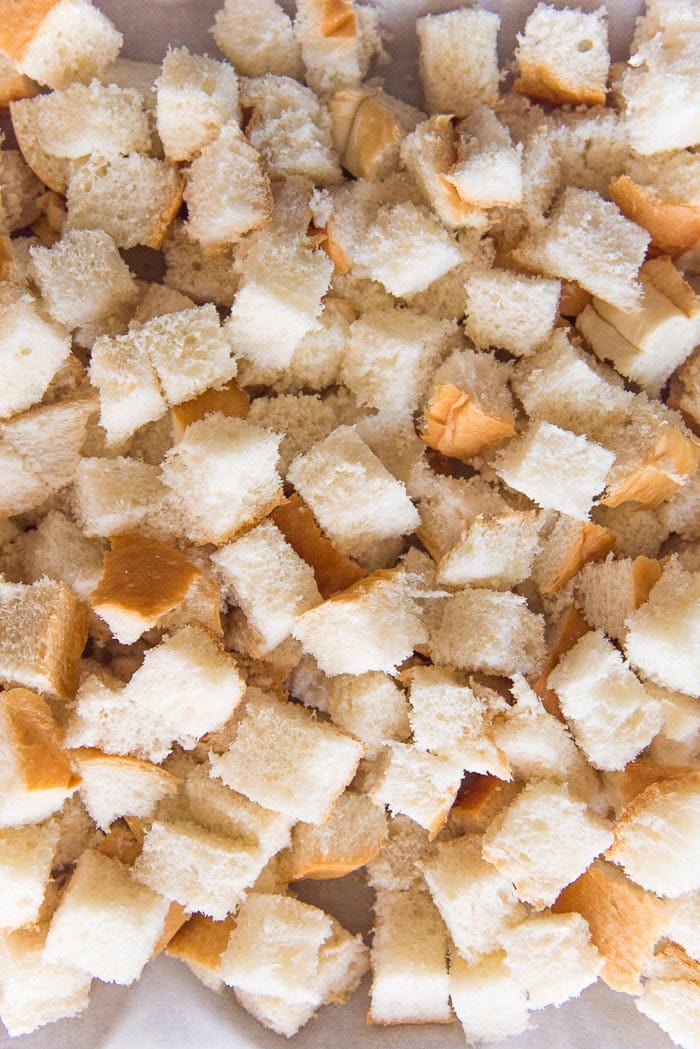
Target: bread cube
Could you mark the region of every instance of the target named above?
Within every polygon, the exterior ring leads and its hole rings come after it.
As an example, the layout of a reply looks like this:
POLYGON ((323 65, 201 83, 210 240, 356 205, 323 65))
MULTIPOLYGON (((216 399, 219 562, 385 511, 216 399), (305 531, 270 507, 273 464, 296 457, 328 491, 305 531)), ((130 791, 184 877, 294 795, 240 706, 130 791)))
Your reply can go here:
POLYGON ((675 901, 671 909, 671 925, 669 931, 671 940, 682 947, 690 957, 696 961, 700 960, 700 892, 695 892, 683 895, 675 901))
POLYGON ((657 31, 662 27, 657 24, 649 30, 647 39, 637 34, 633 42, 633 53, 620 81, 620 90, 625 106, 625 118, 631 147, 638 153, 647 155, 679 150, 697 144, 697 77, 693 66, 694 44, 692 32, 657 31))
POLYGON ((351 0, 329 3, 325 0, 300 0, 294 26, 304 65, 306 82, 320 95, 328 94, 364 80, 368 73, 370 62, 375 52, 382 52, 377 13, 371 8, 357 5, 351 0))
POLYGON ((435 855, 423 861, 422 869, 434 901, 460 954, 470 965, 492 952, 508 929, 522 920, 525 915, 525 909, 518 899, 512 885, 492 866, 481 858, 481 839, 476 835, 468 835, 439 843, 435 855))
POLYGON ((381 206, 366 237, 358 260, 371 278, 381 283, 394 296, 407 296, 421 291, 447 273, 463 260, 459 249, 450 236, 424 206, 408 202, 381 206), (410 251, 406 251, 406 245, 410 245, 410 251))
POLYGON ((58 823, 52 821, 38 825, 3 829, 0 833, 0 929, 14 929, 34 923, 38 917, 50 878, 53 860, 60 831, 58 823))
POLYGON ((29 77, 17 72, 11 59, 4 51, 0 51, 0 104, 4 107, 8 106, 10 102, 25 98, 34 97, 40 90, 40 86, 29 77))
POLYGON ((447 934, 439 914, 427 893, 414 889, 403 891, 379 890, 374 904, 375 922, 371 953, 372 983, 368 1022, 380 1024, 448 1023, 452 1018, 449 997, 449 982, 447 970, 447 934))
POLYGON ((208 987, 213 990, 221 990, 224 984, 218 974, 220 960, 235 924, 233 916, 217 921, 201 914, 195 913, 189 917, 166 946, 165 953, 169 956, 185 961, 193 973, 208 987))
POLYGON ((166 495, 159 468, 130 457, 103 458, 95 457, 83 457, 78 465, 73 492, 76 514, 87 536, 111 536, 144 528, 158 514, 166 495))
POLYGON ((292 394, 282 394, 275 397, 257 397, 253 399, 246 417, 250 423, 284 435, 280 448, 280 472, 284 475, 293 459, 298 455, 307 453, 314 445, 329 435, 337 426, 338 418, 329 401, 321 400, 318 395, 292 394))
POLYGON ((47 961, 44 956, 46 929, 22 929, 0 936, 0 984, 1 992, 0 1017, 11 1037, 32 1033, 39 1027, 63 1018, 76 1016, 87 1007, 91 980, 89 975, 77 967, 47 961))
POLYGON ((189 426, 180 442, 166 455, 162 469, 162 479, 169 491, 171 502, 182 516, 186 536, 197 544, 212 543, 219 545, 254 524, 272 510, 282 500, 281 481, 276 469, 280 437, 237 418, 227 418, 217 413, 189 426))
POLYGON ((644 888, 661 896, 675 898, 700 887, 698 871, 698 823, 700 819, 700 778, 695 770, 691 770, 686 775, 653 783, 635 797, 623 810, 614 827, 615 840, 605 856, 621 866, 627 875, 644 888))
POLYGON ((536 694, 520 675, 515 675, 511 691, 516 702, 498 714, 491 725, 491 737, 496 747, 504 754, 513 774, 522 779, 549 777, 556 779, 565 779, 575 770, 579 755, 566 727, 547 710, 536 694))
POLYGON ((101 229, 110 235, 119 248, 129 248, 141 245, 153 248, 160 248, 182 203, 183 182, 177 168, 169 162, 137 153, 106 158, 95 155, 76 163, 68 180, 66 229, 101 229), (116 210, 114 200, 120 201, 120 207, 116 210))
POLYGON ((50 383, 70 355, 70 340, 65 330, 51 319, 29 293, 6 286, 0 297, 0 353, 5 381, 3 391, 0 395, 0 418, 5 419, 28 408, 42 397, 50 383))
POLYGON ((403 891, 414 888, 428 896, 426 883, 417 865, 422 860, 434 854, 436 846, 430 839, 429 832, 406 816, 400 815, 388 819, 389 838, 375 858, 367 866, 367 875, 369 883, 375 890, 403 891))
POLYGON ((420 123, 405 139, 401 145, 401 161, 416 181, 427 203, 447 227, 480 229, 487 224, 486 213, 465 202, 447 177, 457 160, 456 139, 452 115, 440 114, 420 123))
POLYGON ((650 238, 646 232, 622 216, 617 207, 592 191, 569 186, 562 194, 542 227, 528 233, 513 253, 514 261, 550 276, 575 281, 598 298, 623 310, 634 308, 640 300, 642 289, 637 278, 650 238))
POLYGON ((560 282, 543 277, 531 277, 503 269, 495 269, 470 274, 465 285, 467 296, 466 303, 465 332, 477 348, 500 347, 519 357, 530 356, 550 336, 557 316, 561 286, 560 282))
POLYGON ((337 798, 353 777, 363 750, 360 744, 331 725, 315 721, 310 712, 291 703, 281 703, 261 693, 249 701, 233 742, 225 754, 211 758, 212 775, 219 777, 228 786, 261 805, 305 822, 317 824, 327 819, 337 798), (260 769, 259 756, 263 750, 266 755, 265 767, 260 769), (321 780, 318 769, 325 769, 321 780))
POLYGON ((4 14, 0 40, 0 48, 8 54, 20 72, 53 89, 66 88, 74 79, 86 83, 99 74, 115 59, 123 42, 122 36, 107 17, 87 0, 49 0, 39 6, 26 2, 14 6, 4 14))
POLYGON ((362 562, 377 541, 400 536, 414 530, 419 522, 418 514, 408 497, 404 486, 392 477, 379 460, 351 427, 341 426, 308 453, 294 460, 288 471, 288 478, 310 508, 319 525, 341 552, 362 562))
POLYGON ((654 979, 645 981, 641 997, 635 1003, 640 1012, 658 1024, 676 1044, 686 1046, 690 1049, 696 1049, 698 1042, 697 1035, 698 1021, 700 1017, 700 986, 694 980, 672 979, 654 979))
POLYGON ((542 516, 532 511, 513 511, 492 517, 480 516, 464 528, 463 534, 455 545, 438 563, 438 583, 459 586, 486 587, 505 590, 511 588, 529 577, 534 559, 540 548, 539 536, 543 523, 542 516))
POLYGON ((577 577, 575 587, 576 596, 588 621, 594 629, 602 630, 613 640, 621 642, 627 633, 626 621, 634 611, 647 601, 651 590, 659 579, 662 571, 662 566, 658 560, 643 557, 619 559, 608 557, 604 562, 584 565, 577 577))
POLYGON ((135 332, 114 337, 107 335, 99 337, 94 343, 90 365, 90 380, 100 393, 100 423, 104 430, 108 447, 121 444, 139 428, 157 419, 167 411, 167 403, 162 393, 156 372, 143 346, 142 340, 134 339, 135 332))
POLYGON ((602 9, 587 13, 578 10, 560 10, 541 2, 528 17, 522 34, 518 34, 516 57, 519 73, 513 89, 536 101, 557 104, 569 103, 604 106, 610 61, 605 13, 602 9))
POLYGON ((522 143, 513 147, 508 129, 501 124, 491 109, 480 104, 456 127, 456 161, 444 177, 456 190, 460 197, 467 205, 480 209, 516 207, 523 200, 522 143))
POLYGON ((81 857, 51 922, 47 936, 44 956, 47 961, 75 967, 103 981, 127 985, 138 979, 160 936, 169 908, 168 900, 140 884, 122 864, 87 849, 81 857))
POLYGON ((156 82, 157 98, 156 116, 158 133, 167 157, 175 161, 189 161, 214 139, 227 122, 238 118, 238 85, 235 71, 228 63, 220 62, 205 56, 193 55, 185 48, 169 49, 163 62, 161 74, 156 82))
POLYGON ((625 643, 625 652, 630 663, 647 677, 664 687, 696 697, 700 696, 700 648, 697 635, 700 630, 700 576, 684 569, 679 561, 673 558, 665 567, 659 580, 650 592, 648 600, 628 619, 628 631, 625 643))
POLYGON ((613 549, 617 540, 616 532, 593 522, 582 521, 561 513, 543 540, 541 551, 534 561, 532 578, 542 595, 547 596, 559 593, 584 565, 603 557, 613 549))
POLYGON ((470 834, 482 834, 497 814, 510 803, 520 790, 521 784, 514 781, 501 780, 491 775, 470 775, 463 783, 460 793, 449 814, 446 826, 447 835, 460 836, 470 834))
POLYGON ((38 221, 42 210, 44 187, 23 158, 18 149, 3 149, 0 153, 0 185, 2 192, 2 199, 0 205, 0 223, 5 231, 12 233, 38 221))
MULTIPOLYGON (((388 174, 398 166, 400 145, 407 132, 413 131, 423 115, 419 111, 379 89, 370 90, 366 87, 347 87, 335 93, 328 103, 333 123, 333 137, 339 152, 342 167, 357 178, 376 179, 388 174)), ((367 10, 360 8, 364 16, 367 10)))
POLYGON ((524 990, 512 976, 506 964, 503 952, 494 952, 473 967, 458 955, 451 956, 450 973, 450 994, 453 1006, 469 1042, 480 1041, 493 1042, 522 1032, 526 1029, 528 1020, 527 996, 524 990), (498 1002, 498 1007, 494 1009, 494 1002, 498 1002))
POLYGON ((640 990, 640 977, 652 958, 654 946, 664 931, 665 911, 664 904, 653 894, 645 891, 627 878, 616 866, 597 859, 582 875, 564 889, 552 907, 557 914, 568 915, 572 912, 580 914, 588 923, 591 939, 602 959, 601 979, 613 989, 637 995, 640 990))
POLYGON ((498 474, 510 487, 522 492, 545 509, 553 509, 581 520, 588 519, 595 496, 604 488, 607 477, 615 461, 615 454, 596 443, 545 422, 535 422, 523 435, 512 441, 498 454, 498 474))
POLYGON ((529 1008, 538 1009, 560 1004, 579 995, 586 987, 596 982, 604 961, 591 941, 591 934, 586 921, 579 913, 554 915, 546 914, 528 919, 502 934, 501 942, 506 954, 505 964, 519 985, 527 992, 529 1008), (532 958, 537 957, 543 964, 533 967, 532 958))
POLYGON ((279 856, 282 877, 292 882, 302 879, 324 879, 342 877, 370 862, 379 852, 387 838, 387 820, 384 810, 378 807, 365 795, 346 791, 339 798, 328 820, 317 826, 298 822, 292 831, 291 847, 279 856))
POLYGON ((80 795, 86 809, 99 828, 106 832, 116 819, 126 816, 148 819, 161 799, 176 792, 178 783, 175 777, 161 767, 129 756, 109 755, 93 749, 81 748, 71 752, 71 762, 81 778, 80 795))
POLYGON ((211 32, 218 46, 242 76, 258 77, 268 73, 287 76, 300 80, 304 74, 299 46, 293 31, 291 19, 275 0, 259 0, 252 9, 247 0, 225 0, 224 6, 216 14, 211 32))
POLYGON ((387 805, 392 814, 404 814, 427 830, 432 840, 443 827, 450 808, 456 797, 463 775, 463 766, 459 758, 449 754, 432 754, 410 743, 390 743, 386 749, 380 766, 369 793, 376 804, 387 805))
POLYGON ((580 875, 598 855, 612 843, 613 836, 604 820, 590 812, 584 803, 573 798, 564 786, 544 781, 530 781, 506 810, 497 816, 484 835, 483 856, 514 884, 519 898, 539 910, 551 905, 564 887, 580 875))
POLYGON ((342 674, 331 678, 328 683, 328 709, 334 723, 363 742, 368 757, 378 754, 382 747, 391 741, 407 741, 411 736, 406 695, 386 674, 379 672, 369 672, 361 675, 342 674))
POLYGON ((480 103, 495 105, 499 97, 499 75, 496 41, 501 19, 490 11, 462 9, 439 15, 428 15, 418 20, 416 25, 420 51, 420 74, 429 113, 451 113, 464 117, 480 103))
POLYGON ((442 603, 441 615, 432 635, 430 644, 433 661, 465 669, 508 675, 532 670, 544 653, 544 623, 543 618, 529 610, 525 598, 510 592, 499 593, 484 589, 465 588, 442 603))

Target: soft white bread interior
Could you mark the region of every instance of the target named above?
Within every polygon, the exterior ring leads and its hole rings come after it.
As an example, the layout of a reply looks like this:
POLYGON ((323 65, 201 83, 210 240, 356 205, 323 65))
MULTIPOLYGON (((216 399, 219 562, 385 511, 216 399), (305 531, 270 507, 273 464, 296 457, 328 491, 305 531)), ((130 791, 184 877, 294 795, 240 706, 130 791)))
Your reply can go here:
POLYGON ((440 15, 428 15, 418 20, 417 25, 420 52, 420 74, 429 113, 452 113, 464 117, 479 103, 492 104, 497 101, 499 74, 496 44, 501 19, 493 13, 481 10, 464 9, 440 15))
POLYGON ((550 1005, 559 1005, 571 998, 577 997, 585 987, 595 983, 601 970, 603 961, 592 941, 587 921, 577 913, 555 915, 547 913, 526 920, 502 934, 501 943, 506 953, 505 965, 528 995, 528 1006, 532 1009, 544 1008, 550 1005), (534 971, 531 962, 534 952, 545 961, 543 966, 534 971))

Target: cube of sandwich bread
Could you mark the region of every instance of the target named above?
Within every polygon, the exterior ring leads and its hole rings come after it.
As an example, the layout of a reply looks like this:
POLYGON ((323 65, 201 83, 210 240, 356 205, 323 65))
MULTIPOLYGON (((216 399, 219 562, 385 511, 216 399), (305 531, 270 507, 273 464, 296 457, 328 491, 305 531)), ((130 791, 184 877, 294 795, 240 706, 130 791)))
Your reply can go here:
POLYGON ((318 879, 342 877, 370 862, 378 853, 387 839, 387 818, 383 809, 377 806, 364 794, 345 791, 338 799, 327 821, 318 826, 298 822, 293 829, 290 848, 279 855, 283 877, 291 882, 305 878, 318 879))
POLYGON ((173 161, 188 161, 194 157, 217 136, 225 124, 232 120, 237 120, 239 115, 237 75, 229 62, 221 62, 204 56, 191 54, 186 48, 175 48, 168 51, 163 61, 161 73, 155 83, 157 94, 156 117, 157 130, 166 156, 173 161))
POLYGON ((219 922, 197 912, 189 917, 168 943, 165 949, 167 955, 184 961, 195 975, 210 989, 219 991, 224 987, 223 982, 218 974, 220 959, 227 945, 230 934, 235 924, 235 918, 230 915, 219 922))
POLYGON ((380 672, 369 672, 361 675, 345 674, 332 677, 328 682, 328 710, 334 723, 363 742, 367 757, 377 756, 385 744, 391 741, 408 741, 411 733, 406 695, 388 675, 380 672))
POLYGON ((625 662, 617 648, 599 631, 592 631, 585 635, 563 656, 548 678, 547 685, 557 693, 560 707, 578 744, 594 767, 609 771, 622 769, 648 746, 663 726, 664 719, 662 706, 643 686, 625 662))
POLYGON ((504 590, 511 588, 529 577, 534 559, 541 547, 539 536, 544 522, 542 516, 534 511, 512 511, 492 517, 480 516, 465 528, 459 542, 439 561, 437 582, 457 586, 466 585, 504 590))
MULTIPOLYGON (((231 307, 239 282, 239 274, 232 269, 231 248, 218 255, 206 256, 201 245, 189 236, 184 223, 177 218, 172 224, 162 247, 166 262, 165 285, 156 285, 153 294, 157 296, 157 305, 168 292, 177 293, 186 299, 175 309, 182 309, 195 303, 202 304, 211 302, 218 306, 231 307)), ((151 316, 168 311, 154 306, 151 316)))
POLYGON ((557 104, 568 103, 591 105, 604 105, 610 61, 605 13, 602 9, 588 13, 577 10, 560 10, 541 2, 528 17, 522 34, 518 34, 516 56, 519 74, 513 89, 535 101, 557 104))
POLYGON ((696 980, 670 979, 653 979, 645 981, 641 997, 635 1003, 639 1011, 659 1025, 677 1045, 681 1045, 691 1049, 696 1049, 700 1043, 697 1036, 698 1026, 700 1022, 700 985, 696 980))
POLYGON ((87 640, 88 624, 88 609, 65 584, 44 578, 30 586, 0 581, 0 679, 5 685, 18 684, 67 699, 74 697, 77 682, 77 665, 87 640))
POLYGON ((513 678, 511 693, 516 703, 508 707, 492 721, 490 734, 496 747, 504 754, 513 776, 523 779, 546 777, 560 779, 572 774, 580 760, 576 747, 566 727, 552 713, 548 712, 538 695, 520 674, 513 678))
POLYGON ((625 120, 631 145, 635 152, 646 155, 683 149, 697 143, 697 79, 692 62, 693 48, 693 33, 672 36, 674 46, 666 46, 665 35, 658 34, 655 39, 642 42, 621 80, 620 88, 625 107, 625 120))
POLYGON ((317 394, 283 394, 276 396, 254 397, 246 417, 249 422, 284 435, 280 448, 280 473, 284 475, 294 458, 309 451, 317 443, 329 435, 338 424, 338 417, 332 406, 332 402, 321 400, 317 394))
POLYGON ((352 779, 363 752, 362 745, 330 724, 317 722, 310 711, 291 703, 283 703, 257 691, 248 701, 233 742, 224 755, 211 757, 212 775, 221 779, 225 784, 266 808, 317 825, 327 819, 336 800, 352 779), (263 751, 267 755, 264 769, 260 767, 260 755, 263 751))
POLYGON ((43 1025, 64 1018, 76 1016, 87 1007, 92 977, 81 969, 60 963, 48 962, 44 957, 46 927, 34 929, 20 929, 0 935, 0 1018, 11 1037, 31 1033, 43 1025))
MULTIPOLYGON (((295 34, 298 40, 305 69, 305 79, 309 86, 320 95, 328 95, 350 85, 358 84, 366 76, 373 45, 362 31, 364 27, 362 23, 367 17, 367 9, 355 5, 354 0, 342 0, 338 3, 329 4, 324 0, 300 0, 294 24, 295 34)), ((376 32, 376 16, 372 21, 376 32)))
POLYGON ((0 831, 0 930, 13 929, 32 924, 38 918, 50 878, 54 856, 60 833, 58 821, 49 821, 38 825, 7 828, 0 831))
POLYGON ((613 989, 636 995, 640 994, 640 977, 652 958, 654 947, 667 928, 668 916, 664 904, 659 898, 628 879, 618 867, 603 860, 595 860, 583 874, 564 889, 553 905, 554 912, 561 915, 580 914, 589 926, 591 939, 603 961, 600 977, 613 989))
POLYGON ((431 15, 418 19, 416 26, 419 41, 420 73, 428 111, 432 113, 451 113, 464 117, 480 103, 495 105, 499 96, 499 75, 496 42, 501 19, 496 15, 482 10, 465 9, 440 15, 431 15))
POLYGON ((150 816, 160 800, 175 793, 178 788, 178 781, 171 773, 157 765, 126 755, 111 755, 92 748, 79 748, 70 753, 71 763, 81 779, 79 790, 81 798, 89 814, 99 828, 106 832, 115 820, 125 815, 145 819, 150 816))
POLYGON ((411 578, 400 570, 379 570, 298 617, 292 631, 293 636, 301 642, 305 652, 313 656, 321 670, 330 677, 342 674, 362 674, 372 671, 382 671, 390 674, 429 637, 421 620, 422 609, 411 593, 411 578))
POLYGON ((534 422, 525 433, 509 443, 498 455, 497 466, 498 474, 510 487, 522 492, 545 509, 552 509, 582 520, 588 519, 595 496, 603 490, 608 475, 615 461, 614 453, 596 443, 545 422, 534 422))
POLYGON ((431 632, 430 647, 433 660, 437 663, 451 665, 464 669, 507 675, 531 671, 544 654, 544 621, 541 616, 530 611, 525 598, 510 592, 497 592, 485 589, 465 588, 442 602, 438 621, 431 632))
POLYGON ((62 326, 53 321, 37 301, 27 292, 6 285, 0 296, 0 359, 6 381, 0 394, 0 418, 5 419, 29 408, 41 398, 58 371, 70 355, 70 338, 62 326))
POLYGON ((167 403, 162 393, 157 374, 142 345, 130 334, 114 337, 107 335, 98 337, 93 344, 89 372, 91 384, 97 388, 100 398, 100 424, 105 432, 105 445, 118 450, 141 427, 160 418, 167 410, 167 403))
POLYGON ((405 815, 428 831, 431 840, 436 836, 445 824, 449 811, 457 795, 464 771, 464 762, 461 757, 451 754, 432 754, 410 743, 389 743, 381 759, 369 793, 376 805, 387 805, 391 813, 405 815))
MULTIPOLYGON (((133 532, 155 522, 165 500, 166 490, 160 478, 159 468, 137 459, 119 456, 114 458, 84 457, 79 462, 72 491, 74 511, 86 536, 108 536, 133 532)), ((98 577, 102 574, 102 556, 100 556, 100 567, 98 577)))
POLYGON ((14 134, 23 157, 36 176, 55 193, 65 195, 70 172, 70 163, 64 158, 57 158, 48 151, 47 146, 39 132, 34 118, 35 110, 32 97, 9 103, 14 134))
POLYGON ((508 969, 503 951, 495 951, 473 966, 456 954, 452 954, 450 960, 450 995, 453 1007, 469 1043, 486 1041, 493 1042, 525 1031, 528 1021, 528 1005, 526 993, 508 969), (495 1001, 499 1007, 494 1008, 495 1001))
POLYGON ((482 350, 498 346, 519 357, 530 356, 551 334, 557 317, 561 287, 561 282, 545 277, 529 276, 498 268, 470 274, 465 284, 466 300, 465 332, 477 348, 482 350))
POLYGON ((275 0, 259 0, 252 9, 246 0, 226 0, 223 7, 216 13, 214 25, 211 30, 216 43, 241 75, 248 77, 258 77, 268 73, 287 76, 299 80, 304 76, 299 45, 294 33, 291 19, 275 0))
POLYGON ((468 205, 485 210, 496 207, 516 207, 523 199, 522 144, 513 145, 508 131, 488 106, 479 105, 456 126, 456 162, 444 177, 456 190, 462 200, 468 205))
POLYGON ((471 965, 492 952, 505 932, 525 918, 526 910, 518 898, 511 882, 481 856, 482 842, 479 835, 468 835, 439 843, 434 856, 422 862, 421 867, 433 899, 442 917, 459 954, 471 965))
POLYGON ((684 949, 690 957, 696 961, 700 960, 700 892, 696 891, 679 897, 671 906, 671 913, 670 938, 684 949))
POLYGON ((660 896, 675 898, 700 887, 700 869, 698 828, 700 824, 700 776, 695 769, 683 776, 653 783, 635 797, 623 810, 614 827, 614 842, 605 856, 621 866, 627 875, 644 888, 660 896))
POLYGON ((380 206, 359 252, 357 262, 371 279, 378 281, 394 296, 407 296, 420 292, 463 261, 458 246, 425 206, 407 202, 380 206), (410 245, 410 252, 406 252, 406 245, 410 245))
POLYGON ((519 898, 539 911, 551 905, 564 887, 581 874, 597 856, 613 842, 613 835, 606 821, 592 814, 583 803, 573 798, 565 786, 545 781, 530 781, 506 810, 497 816, 484 835, 482 856, 514 884, 519 898))
POLYGON ((512 254, 516 262, 546 275, 574 281, 599 298, 622 309, 633 308, 639 301, 642 291, 637 279, 649 242, 648 233, 622 216, 617 207, 590 190, 568 187, 558 199, 543 226, 527 234, 512 254))
POLYGON ((547 596, 559 593, 566 585, 588 563, 602 558, 612 550, 618 539, 614 530, 592 522, 578 520, 565 514, 559 514, 543 541, 541 551, 535 559, 532 570, 532 578, 542 595, 547 596))
POLYGON ((571 998, 575 998, 588 986, 596 982, 603 965, 603 960, 591 940, 591 934, 586 921, 579 913, 566 914, 545 914, 527 919, 501 935, 501 944, 506 953, 505 964, 519 985, 527 992, 529 1008, 540 1009, 552 1005, 559 1005, 571 998), (540 959, 537 968, 532 965, 533 957, 540 959))
POLYGON ((184 532, 193 542, 221 544, 264 517, 282 500, 281 480, 276 468, 281 437, 239 419, 214 414, 189 426, 180 442, 166 455, 162 469, 162 480, 169 490, 171 503, 176 506, 184 521, 184 532))
POLYGON ((49 0, 39 5, 6 3, 4 7, 0 35, 0 48, 8 54, 18 70, 42 84, 54 89, 64 89, 75 79, 87 83, 115 60, 123 42, 122 36, 107 17, 87 0, 49 0))
POLYGON ((170 905, 169 901, 138 882, 129 870, 117 861, 87 849, 79 861, 49 927, 44 954, 46 960, 78 968, 103 981, 128 985, 138 979, 160 936, 170 905))
POLYGON ((313 569, 297 555, 274 524, 267 519, 240 538, 218 550, 212 557, 229 595, 243 610, 250 624, 261 637, 261 654, 274 648, 288 637, 298 616, 321 603, 322 599, 315 582, 313 569))

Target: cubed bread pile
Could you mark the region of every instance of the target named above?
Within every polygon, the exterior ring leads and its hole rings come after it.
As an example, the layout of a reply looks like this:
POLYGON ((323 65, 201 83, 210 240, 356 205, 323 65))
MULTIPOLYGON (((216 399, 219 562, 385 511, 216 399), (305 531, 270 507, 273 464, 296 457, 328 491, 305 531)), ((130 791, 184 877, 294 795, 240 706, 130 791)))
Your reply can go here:
POLYGON ((461 1023, 469 1044, 515 1035, 601 978, 687 1049, 700 1047, 700 304, 700 1, 647 0, 627 63, 610 65, 605 11, 537 4, 519 36, 512 69, 498 65, 499 16, 470 6, 417 21, 425 112, 384 91, 379 12, 353 0, 298 0, 293 20, 274 0, 226 0, 211 31, 224 60, 171 48, 160 66, 119 57, 122 35, 89 0, 0 0, 0 103, 10 115, 0 174, 0 1017, 11 1036, 83 1011, 94 980, 130 985, 161 950, 185 963, 209 989, 230 994, 268 1029, 291 1037, 326 1003, 346 1001, 369 969, 371 1024, 461 1023), (302 896, 300 880, 339 878, 357 871, 375 892, 372 946, 302 896))

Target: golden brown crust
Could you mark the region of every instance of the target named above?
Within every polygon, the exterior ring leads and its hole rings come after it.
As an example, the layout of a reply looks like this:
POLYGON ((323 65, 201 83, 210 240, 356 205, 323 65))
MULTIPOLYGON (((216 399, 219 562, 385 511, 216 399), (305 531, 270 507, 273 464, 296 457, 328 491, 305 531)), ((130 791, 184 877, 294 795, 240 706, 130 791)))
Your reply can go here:
POLYGON ((424 414, 424 425, 421 435, 423 441, 430 447, 445 455, 467 461, 484 448, 497 446, 505 439, 516 434, 513 421, 492 415, 482 407, 474 396, 450 384, 436 386, 424 414))
POLYGON ((15 62, 19 61, 25 54, 46 16, 61 0, 0 0, 0 48, 15 62))
POLYGON ((696 771, 693 767, 662 765, 647 759, 640 758, 628 764, 624 770, 606 774, 606 784, 612 790, 616 808, 623 809, 635 798, 653 784, 668 780, 679 780, 696 771))
POLYGON ((175 406, 172 409, 173 434, 176 441, 182 437, 186 428, 193 423, 201 420, 214 413, 218 413, 231 418, 247 418, 250 401, 249 394, 232 379, 225 385, 217 389, 209 389, 198 396, 175 406))
POLYGON ((61 582, 59 593, 51 611, 48 628, 43 647, 44 662, 51 685, 51 690, 61 699, 73 699, 77 690, 79 661, 86 644, 89 630, 90 612, 88 606, 81 601, 69 587, 61 582))
POLYGON ((153 221, 144 238, 140 243, 155 249, 161 248, 168 234, 171 225, 178 213, 183 203, 184 179, 176 168, 172 168, 173 174, 173 184, 169 198, 165 203, 160 213, 153 221))
POLYGON ((48 705, 41 696, 25 688, 15 688, 2 693, 1 701, 12 748, 25 788, 29 791, 57 788, 72 789, 81 782, 80 776, 74 773, 68 753, 61 747, 59 730, 48 705))
POLYGON ((235 918, 230 916, 218 922, 201 914, 194 914, 176 933, 165 949, 166 954, 214 972, 218 971, 221 957, 226 949, 231 933, 235 927, 235 918))
POLYGON ((669 980, 684 980, 700 984, 700 962, 694 959, 679 945, 670 941, 666 941, 661 943, 643 974, 647 978, 669 980))
POLYGON ((662 778, 657 776, 652 783, 636 793, 621 811, 613 828, 615 840, 606 853, 606 857, 614 858, 620 836, 637 817, 649 807, 654 805, 659 801, 673 795, 688 790, 696 792, 700 789, 700 768, 692 767, 671 767, 671 774, 662 778))
POLYGON ((661 561, 643 556, 639 556, 633 562, 631 567, 634 601, 634 608, 638 608, 648 600, 651 591, 658 581, 662 573, 664 567, 661 561))
POLYGON ((125 817, 114 822, 111 826, 108 833, 95 848, 96 851, 129 867, 133 865, 142 851, 144 839, 144 834, 141 821, 133 817, 125 817))
POLYGON ((334 272, 339 276, 347 274, 352 267, 352 262, 333 233, 333 225, 330 219, 325 228, 325 236, 320 245, 334 264, 334 272))
POLYGON ((188 915, 183 905, 173 901, 171 903, 165 918, 163 928, 159 937, 154 946, 151 957, 154 958, 164 951, 173 938, 188 919, 188 915))
POLYGON ((540 587, 543 594, 552 595, 560 591, 580 570, 586 563, 604 558, 613 548, 616 540, 614 532, 592 522, 578 522, 578 530, 572 540, 565 559, 551 576, 541 582, 540 587))
POLYGON ((575 605, 571 605, 563 613, 554 628, 553 634, 549 641, 547 655, 535 677, 530 680, 530 685, 540 698, 546 710, 563 722, 565 721, 559 705, 559 701, 555 691, 548 687, 547 680, 563 655, 571 649, 581 637, 589 631, 589 626, 581 612, 575 605))
POLYGON ((601 860, 596 860, 581 877, 565 888, 551 909, 558 914, 574 912, 581 914, 588 923, 592 941, 604 959, 602 979, 614 990, 635 994, 641 993, 640 978, 642 972, 651 959, 654 946, 663 932, 668 920, 665 906, 658 898, 626 878, 620 870, 601 860))
POLYGON ((501 780, 489 774, 471 774, 450 811, 449 818, 462 833, 482 833, 497 813, 512 800, 520 787, 509 781, 501 780))
POLYGON ((556 70, 541 62, 519 59, 520 74, 513 86, 515 91, 528 97, 533 101, 550 103, 556 105, 570 103, 577 105, 605 105, 606 91, 598 85, 590 83, 574 86, 563 80, 556 70))
POLYGON ((650 281, 658 291, 664 295, 682 312, 690 319, 696 317, 700 311, 700 300, 691 286, 676 267, 669 256, 663 255, 647 260, 640 269, 640 276, 650 281))
POLYGON ((655 248, 675 258, 694 247, 700 239, 700 208, 689 203, 678 203, 662 200, 652 188, 639 185, 631 180, 626 174, 616 179, 609 187, 610 198, 620 209, 625 216, 648 231, 655 248))
POLYGON ((356 37, 357 31, 353 0, 319 0, 319 4, 321 16, 321 32, 323 36, 338 39, 352 39, 356 37))
POLYGON ((133 534, 113 537, 111 550, 105 555, 101 580, 91 596, 91 603, 97 613, 107 616, 111 610, 131 614, 143 621, 144 627, 154 625, 162 615, 178 606, 185 598, 191 585, 200 574, 196 565, 173 547, 146 536, 133 534))
POLYGON ((605 505, 615 507, 630 501, 635 501, 648 508, 654 508, 674 494, 695 472, 700 464, 700 441, 691 435, 685 434, 675 425, 664 424, 647 458, 629 471, 626 475, 609 486, 600 502, 605 505))
POLYGON ((397 145, 401 141, 402 133, 398 123, 386 107, 375 97, 369 96, 362 101, 357 110, 341 156, 341 164, 350 174, 360 178, 373 178, 388 148, 397 145))
POLYGON ((344 590, 366 576, 368 572, 353 560, 338 552, 321 531, 311 511, 298 494, 294 494, 271 513, 271 519, 297 554, 312 567, 320 594, 325 600, 344 590))
POLYGON ((4 77, 0 77, 0 108, 8 106, 11 102, 34 97, 41 91, 40 85, 26 75, 18 73, 13 73, 4 77))

